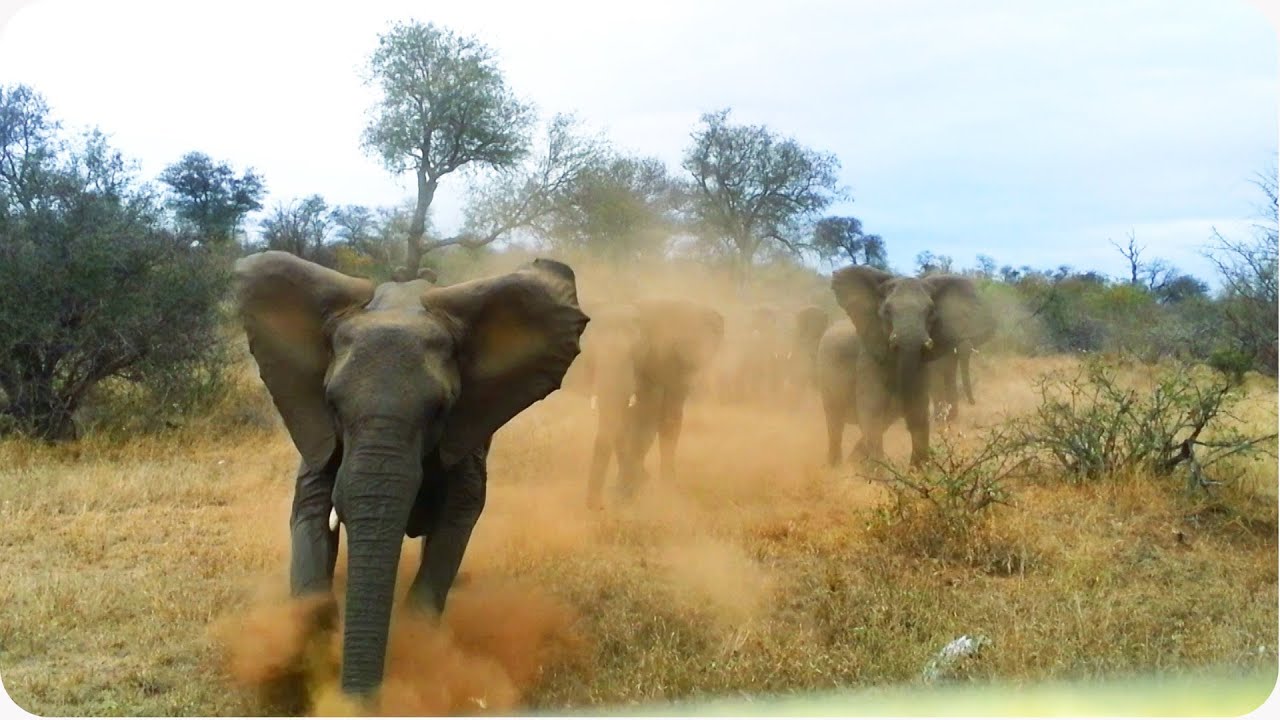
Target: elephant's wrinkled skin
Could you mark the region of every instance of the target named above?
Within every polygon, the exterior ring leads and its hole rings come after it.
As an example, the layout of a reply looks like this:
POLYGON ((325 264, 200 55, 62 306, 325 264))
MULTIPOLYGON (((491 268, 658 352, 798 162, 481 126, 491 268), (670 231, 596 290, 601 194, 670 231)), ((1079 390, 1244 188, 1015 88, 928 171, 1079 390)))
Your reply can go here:
POLYGON ((660 476, 664 482, 674 479, 675 455, 683 420, 683 411, 693 377, 707 366, 723 341, 724 319, 717 311, 692 302, 679 300, 651 300, 593 311, 592 329, 583 337, 583 363, 591 379, 599 418, 588 478, 588 507, 601 508, 604 480, 611 455, 616 457, 622 492, 632 494, 644 476, 643 462, 656 437, 659 445, 660 476))
POLYGON ((339 537, 329 518, 333 511, 348 533, 348 565, 341 677, 342 691, 368 699, 381 685, 398 560, 404 536, 424 538, 421 565, 408 593, 411 605, 440 613, 485 500, 486 458, 492 434, 522 410, 555 390, 579 351, 579 339, 589 318, 578 308, 573 270, 557 261, 539 260, 508 274, 439 288, 422 279, 378 285, 345 275, 281 252, 264 252, 244 258, 236 263, 237 291, 244 327, 262 378, 301 457, 291 520, 291 589, 294 594, 330 593, 339 537))
POLYGON ((904 417, 912 439, 911 463, 918 466, 926 457, 929 445, 929 362, 942 361, 943 397, 955 398, 955 377, 956 349, 968 343, 970 347, 980 345, 994 334, 995 318, 968 278, 952 275, 937 275, 921 278, 901 277, 866 266, 851 266, 833 272, 832 288, 837 300, 856 327, 861 346, 857 363, 856 413, 862 433, 861 447, 870 458, 883 457, 883 432, 899 413, 904 417))

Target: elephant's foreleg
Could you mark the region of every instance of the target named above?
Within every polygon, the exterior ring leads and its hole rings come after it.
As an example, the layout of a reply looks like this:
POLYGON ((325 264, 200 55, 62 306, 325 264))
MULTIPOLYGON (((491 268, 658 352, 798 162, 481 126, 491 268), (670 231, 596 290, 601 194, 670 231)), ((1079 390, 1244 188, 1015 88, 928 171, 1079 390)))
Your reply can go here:
POLYGON ((959 368, 965 395, 967 400, 970 405, 976 404, 973 394, 971 382, 970 367, 970 361, 973 350, 966 348, 961 348, 959 358, 959 368))
POLYGON ((331 591, 340 535, 336 529, 330 529, 330 514, 333 507, 332 496, 336 474, 337 464, 336 460, 320 470, 309 469, 304 462, 298 470, 290 522, 291 537, 290 586, 292 596, 331 591))
POLYGON ((486 492, 486 458, 488 449, 487 445, 468 456, 440 476, 424 478, 424 482, 446 482, 445 496, 434 525, 428 534, 424 535, 420 568, 409 590, 410 602, 419 607, 429 607, 442 614, 447 595, 454 581, 474 527, 484 507, 486 492))
POLYGON ((913 467, 921 465, 927 457, 929 449, 929 442, 930 422, 927 397, 919 402, 911 404, 903 408, 904 418, 911 437, 912 447, 910 463, 913 467))
POLYGON ((866 459, 878 461, 884 459, 883 437, 888 425, 883 418, 875 417, 867 417, 859 421, 861 436, 854 448, 854 453, 863 455, 866 459))
POLYGON ((620 479, 624 493, 630 494, 636 490, 644 475, 644 460, 653 444, 657 433, 662 401, 662 389, 655 382, 644 382, 637 387, 635 405, 629 409, 630 422, 624 437, 625 459, 620 468, 620 479))
POLYGON ((883 435, 896 414, 894 407, 894 401, 885 372, 873 363, 859 363, 855 399, 857 421, 861 431, 861 437, 855 449, 871 460, 880 460, 884 458, 883 435))
POLYGON ((956 381, 958 357, 957 353, 947 353, 934 362, 937 366, 937 371, 934 378, 940 381, 940 387, 932 388, 931 394, 940 398, 946 410, 945 419, 949 421, 955 420, 958 416, 958 393, 956 381))
POLYGON ((687 386, 680 384, 666 387, 663 394, 657 431, 659 444, 660 466, 660 477, 664 483, 674 482, 675 474, 675 455, 682 426, 683 410, 688 391, 687 386))
POLYGON ((588 476, 588 492, 587 501, 588 507, 599 508, 602 504, 602 494, 604 478, 611 457, 617 446, 617 432, 606 429, 602 421, 597 430, 588 476))
POLYGON ((833 393, 823 393, 822 399, 828 434, 828 464, 834 467, 840 463, 842 456, 842 444, 844 427, 848 418, 849 409, 847 399, 838 397, 833 393))

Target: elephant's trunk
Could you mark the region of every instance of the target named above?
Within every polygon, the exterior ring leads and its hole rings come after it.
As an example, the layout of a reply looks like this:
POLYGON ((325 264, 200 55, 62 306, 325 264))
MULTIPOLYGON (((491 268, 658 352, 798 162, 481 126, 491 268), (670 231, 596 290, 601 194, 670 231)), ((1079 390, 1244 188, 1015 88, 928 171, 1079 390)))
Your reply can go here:
POLYGON ((929 435, 929 374, 926 370, 924 357, 925 345, 923 338, 917 341, 904 341, 899 343, 897 362, 897 382, 902 404, 902 413, 912 440, 911 465, 916 466, 921 464, 928 453, 929 435))
POLYGON ((340 475, 335 495, 338 513, 348 530, 348 583, 346 594, 341 681, 342 690, 347 694, 369 698, 377 691, 383 679, 396 576, 401 549, 411 508, 422 481, 421 453, 404 446, 373 440, 354 445, 340 475))
POLYGON ((923 356, 923 340, 916 342, 903 340, 899 342, 897 350, 897 375, 896 379, 900 398, 903 404, 904 415, 910 416, 912 408, 927 406, 928 400, 928 378, 925 372, 923 356))

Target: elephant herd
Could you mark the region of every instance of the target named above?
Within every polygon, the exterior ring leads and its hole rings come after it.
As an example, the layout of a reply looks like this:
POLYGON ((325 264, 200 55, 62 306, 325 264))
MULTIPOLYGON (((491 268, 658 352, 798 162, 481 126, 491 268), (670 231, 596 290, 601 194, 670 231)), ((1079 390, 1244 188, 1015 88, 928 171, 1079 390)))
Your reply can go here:
POLYGON ((596 402, 598 425, 588 477, 588 506, 601 507, 603 480, 611 456, 616 459, 621 494, 628 498, 645 475, 643 462, 656 434, 659 444, 659 476, 665 481, 672 479, 684 405, 698 374, 709 393, 724 402, 757 401, 772 405, 796 402, 812 387, 820 394, 828 432, 828 463, 841 462, 844 427, 855 423, 863 433, 854 453, 872 459, 883 458, 883 432, 899 417, 904 419, 912 439, 911 463, 919 464, 927 454, 931 405, 937 419, 949 421, 959 416, 957 378, 961 379, 968 403, 974 404, 970 374, 970 356, 994 334, 995 319, 969 279, 959 276, 901 277, 863 265, 835 271, 831 284, 835 299, 851 322, 834 322, 822 308, 808 305, 788 317, 773 306, 756 306, 739 318, 736 341, 727 342, 725 317, 717 310, 689 301, 646 302, 597 308, 582 339, 582 378, 596 402))
POLYGON ((572 364, 592 391, 598 422, 587 479, 587 504, 602 506, 604 477, 614 461, 623 497, 635 493, 645 477, 644 458, 657 440, 660 478, 672 479, 684 408, 690 393, 705 392, 726 401, 784 399, 816 385, 827 416, 830 462, 840 461, 843 428, 853 422, 862 428, 861 453, 880 458, 884 428, 901 415, 912 436, 912 463, 921 461, 928 449, 930 376, 936 377, 935 404, 950 416, 955 412, 957 371, 970 398, 967 357, 993 334, 994 321, 969 280, 953 275, 906 279, 860 265, 838 270, 831 281, 835 299, 852 322, 831 322, 823 309, 809 306, 787 317, 772 308, 758 307, 728 328, 721 312, 692 301, 665 299, 581 309, 573 270, 561 262, 539 259, 507 274, 440 287, 427 278, 378 284, 339 273, 280 251, 243 257, 236 265, 237 297, 251 355, 300 457, 291 516, 290 582, 292 595, 331 594, 340 532, 347 530, 348 565, 341 676, 344 693, 370 699, 382 683, 397 568, 404 536, 423 538, 419 571, 407 590, 409 606, 440 614, 485 501, 488 451, 494 431, 561 386, 572 364))

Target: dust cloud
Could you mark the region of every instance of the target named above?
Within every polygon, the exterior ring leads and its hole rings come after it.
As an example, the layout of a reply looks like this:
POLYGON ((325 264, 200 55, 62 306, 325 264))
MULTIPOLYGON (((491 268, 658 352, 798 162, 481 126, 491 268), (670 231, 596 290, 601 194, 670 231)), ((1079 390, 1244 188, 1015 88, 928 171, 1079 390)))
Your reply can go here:
POLYGON ((384 684, 372 708, 359 708, 339 692, 342 629, 333 600, 319 597, 267 601, 220 623, 214 634, 223 652, 227 676, 238 686, 254 692, 263 710, 274 713, 331 716, 372 714, 396 716, 494 714, 513 711, 547 666, 580 663, 586 649, 585 639, 575 630, 576 613, 563 602, 535 588, 514 581, 470 583, 465 581, 450 594, 449 607, 440 621, 400 606, 393 614, 384 684))
MULTIPOLYGON (((619 271, 566 257, 575 270, 583 309, 644 298, 685 298, 711 305, 726 317, 726 340, 714 364, 700 375, 686 409, 674 483, 658 482, 656 444, 645 463, 651 477, 634 501, 619 502, 613 468, 606 479, 606 509, 594 513, 586 508, 586 478, 596 421, 588 388, 569 371, 563 389, 522 413, 495 435, 490 456, 488 497, 440 625, 398 608, 393 619, 385 682, 374 709, 353 707, 338 691, 341 640, 340 609, 322 600, 263 599, 221 623, 218 634, 228 676, 239 686, 255 691, 265 709, 275 713, 427 715, 517 713, 550 672, 591 674, 599 634, 613 621, 604 615, 606 592, 627 597, 627 608, 687 614, 727 642, 772 612, 782 579, 761 553, 771 542, 802 543, 818 552, 844 552, 841 530, 854 522, 849 513, 880 498, 878 487, 861 479, 847 466, 831 470, 825 465, 826 429, 816 391, 806 387, 763 400, 727 400, 719 391, 718 376, 728 371, 750 307, 772 302, 785 320, 807 304, 823 307, 833 322, 849 322, 832 298, 827 281, 809 272, 761 274, 745 292, 728 279, 694 263, 619 271)), ((417 563, 418 543, 405 543, 397 597, 402 597, 417 563)), ((907 455, 910 440, 899 422, 884 438, 890 457, 907 455)), ((344 558, 340 555, 335 597, 342 598, 344 558)), ((974 368, 976 383, 986 383, 981 357, 974 368)), ((846 430, 846 453, 858 431, 846 430)), ((993 403, 975 414, 991 416, 993 403)))

